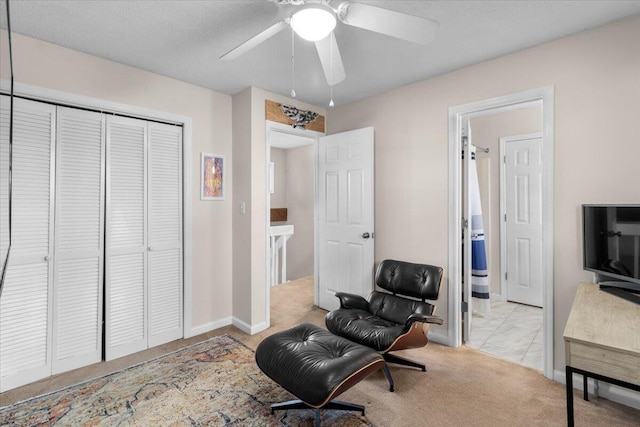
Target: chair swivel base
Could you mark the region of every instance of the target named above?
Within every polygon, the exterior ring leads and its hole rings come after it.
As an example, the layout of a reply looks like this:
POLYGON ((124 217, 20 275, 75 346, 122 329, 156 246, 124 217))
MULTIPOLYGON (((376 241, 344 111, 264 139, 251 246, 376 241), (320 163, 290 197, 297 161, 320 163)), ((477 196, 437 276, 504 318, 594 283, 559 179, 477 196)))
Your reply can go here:
POLYGON ((425 372, 426 372, 426 366, 417 362, 404 358, 394 355, 386 353, 381 354, 387 363, 392 363, 412 367, 418 368, 425 372))
POLYGON ((274 414, 274 411, 278 410, 303 409, 312 409, 315 413, 315 426, 320 427, 320 409, 326 409, 341 410, 362 412, 361 413, 364 417, 365 413, 365 406, 346 402, 333 400, 328 402, 320 408, 315 408, 299 400, 292 400, 284 402, 271 405, 271 414, 274 414))
POLYGON ((389 390, 390 392, 394 392, 394 382, 392 377, 388 366, 386 362, 383 367, 383 370, 386 377, 389 383, 389 390))

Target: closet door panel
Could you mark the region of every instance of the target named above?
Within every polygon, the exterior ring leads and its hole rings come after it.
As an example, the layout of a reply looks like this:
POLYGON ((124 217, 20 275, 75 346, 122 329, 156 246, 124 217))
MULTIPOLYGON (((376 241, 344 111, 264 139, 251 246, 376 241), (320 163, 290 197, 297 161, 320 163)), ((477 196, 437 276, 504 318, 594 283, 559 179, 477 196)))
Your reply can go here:
MULTIPOLYGON (((14 99, 14 110, 12 247, 0 305, 0 388, 1 392, 51 375, 51 356, 52 266, 51 260, 53 235, 53 182, 52 177, 54 160, 55 106, 19 99, 14 99)), ((8 242, 8 181, 7 177, 8 161, 4 154, 8 153, 9 135, 9 98, 3 95, 0 100, 0 150, 3 156, 0 166, 0 197, 3 207, 0 212, 3 225, 0 244, 5 255, 8 242)))
POLYGON ((147 348, 147 293, 146 273, 147 264, 146 225, 147 206, 146 202, 147 182, 146 156, 147 134, 147 125, 145 121, 116 117, 107 117, 107 182, 105 291, 106 301, 106 334, 105 349, 106 359, 109 360, 147 348))
POLYGON ((105 120, 103 114, 74 109, 58 107, 57 119, 56 218, 56 243, 54 259, 54 301, 53 374, 99 362, 102 358, 102 322, 104 207, 104 146, 105 120))
POLYGON ((9 102, 8 97, 0 95, 0 269, 2 268, 6 258, 9 241, 9 228, 8 224, 9 220, 9 166, 9 102))
POLYGON ((128 346, 132 347, 131 353, 147 348, 146 336, 145 307, 145 294, 143 285, 145 281, 144 260, 144 254, 140 253, 114 255, 109 260, 110 284, 110 315, 107 320, 110 330, 110 348, 115 349, 128 346))
POLYGON ((153 123, 149 123, 149 191, 148 195, 149 205, 148 215, 149 223, 148 229, 149 251, 148 281, 149 293, 149 347, 155 346, 183 337, 182 312, 183 308, 182 269, 182 127, 153 123))

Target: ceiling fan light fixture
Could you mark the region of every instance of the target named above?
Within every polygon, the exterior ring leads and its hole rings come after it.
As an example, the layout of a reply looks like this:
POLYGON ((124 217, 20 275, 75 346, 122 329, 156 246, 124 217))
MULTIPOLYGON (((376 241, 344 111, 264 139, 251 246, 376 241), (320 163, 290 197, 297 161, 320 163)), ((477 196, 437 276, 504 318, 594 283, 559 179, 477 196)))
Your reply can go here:
POLYGON ((321 40, 328 36, 335 27, 336 23, 335 14, 325 8, 314 5, 300 10, 293 14, 291 18, 290 24, 295 32, 304 39, 310 41, 316 41, 321 40))

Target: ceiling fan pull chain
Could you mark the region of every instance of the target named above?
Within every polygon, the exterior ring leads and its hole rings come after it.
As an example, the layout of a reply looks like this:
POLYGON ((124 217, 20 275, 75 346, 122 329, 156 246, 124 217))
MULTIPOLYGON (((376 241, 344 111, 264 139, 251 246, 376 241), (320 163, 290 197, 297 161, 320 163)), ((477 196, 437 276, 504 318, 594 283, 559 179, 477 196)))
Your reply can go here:
POLYGON ((295 88, 294 90, 295 84, 295 65, 294 48, 295 34, 292 26, 291 28, 291 69, 292 87, 291 94, 292 98, 296 98, 295 88))
POLYGON ((333 94, 333 48, 334 36, 334 32, 332 31, 330 35, 331 36, 330 53, 330 73, 331 77, 330 92, 330 100, 329 105, 330 107, 334 107, 333 94))

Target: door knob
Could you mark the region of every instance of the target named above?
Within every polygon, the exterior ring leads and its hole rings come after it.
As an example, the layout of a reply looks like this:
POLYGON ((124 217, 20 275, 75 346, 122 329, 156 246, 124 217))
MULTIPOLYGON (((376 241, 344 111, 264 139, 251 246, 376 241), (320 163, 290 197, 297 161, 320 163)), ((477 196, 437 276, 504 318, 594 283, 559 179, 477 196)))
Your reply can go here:
POLYGON ((370 238, 370 233, 366 232, 362 234, 362 238, 366 239, 370 238))
POLYGON ((153 250, 152 246, 149 246, 148 249, 148 251, 153 251, 153 250))
POLYGON ((50 259, 50 255, 49 257, 48 255, 44 257, 44 261, 49 261, 50 259))

